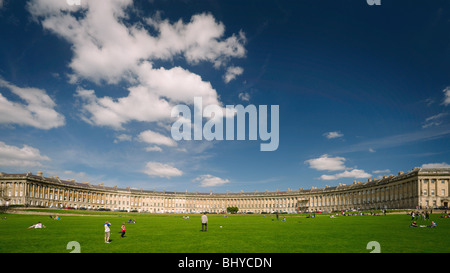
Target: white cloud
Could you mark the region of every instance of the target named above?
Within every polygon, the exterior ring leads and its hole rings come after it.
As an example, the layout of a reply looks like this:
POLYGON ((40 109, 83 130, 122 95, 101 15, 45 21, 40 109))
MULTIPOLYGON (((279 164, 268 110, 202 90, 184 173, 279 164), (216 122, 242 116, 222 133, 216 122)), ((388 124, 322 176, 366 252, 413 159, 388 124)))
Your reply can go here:
POLYGON ((34 88, 22 88, 14 85, 0 78, 0 86, 8 89, 15 95, 21 98, 25 103, 23 103, 10 101, 0 93, 0 123, 25 125, 35 127, 41 129, 50 129, 65 125, 65 117, 53 109, 56 107, 55 102, 46 94, 45 90, 34 88))
POLYGON ((250 94, 245 92, 241 93, 239 93, 238 97, 243 101, 249 101, 250 99, 250 94))
POLYGON ((447 87, 443 90, 444 94, 444 99, 443 104, 446 106, 450 104, 450 86, 447 87))
POLYGON ((155 152, 153 151, 157 152, 161 152, 163 151, 162 148, 161 148, 158 146, 150 146, 152 147, 147 147, 144 149, 148 152, 155 152))
POLYGON ((447 117, 448 113, 440 113, 435 115, 434 115, 427 118, 422 126, 422 128, 427 128, 433 126, 438 126, 442 124, 442 120, 446 115, 447 117))
POLYGON ((344 163, 346 159, 342 157, 329 157, 329 155, 325 154, 320 157, 321 158, 310 159, 305 161, 305 163, 309 164, 309 167, 317 170, 321 170, 334 171, 343 170, 346 168, 344 164, 344 163))
POLYGON ((150 176, 155 176, 160 177, 169 178, 177 176, 181 176, 183 173, 182 171, 168 164, 164 164, 159 162, 147 162, 144 170, 142 171, 146 174, 150 176))
POLYGON ((225 39, 225 27, 221 22, 217 22, 211 14, 203 13, 192 16, 190 21, 186 23, 181 20, 171 23, 167 20, 162 20, 158 14, 152 18, 144 18, 146 25, 140 22, 124 24, 122 20, 131 18, 126 12, 128 8, 132 6, 132 0, 110 0, 82 1, 81 6, 70 6, 59 0, 35 0, 28 3, 28 9, 35 19, 41 22, 43 27, 55 33, 73 44, 74 56, 69 66, 75 71, 74 79, 81 77, 98 82, 104 80, 110 83, 116 83, 123 79, 128 79, 129 75, 143 60, 171 60, 175 57, 181 55, 189 62, 193 64, 203 61, 212 62, 216 68, 225 65, 230 58, 244 58, 246 53, 244 46, 246 40, 245 35, 242 31, 225 39), (77 8, 84 10, 82 15, 73 13, 77 8), (157 33, 154 37, 151 33, 157 33))
POLYGON ((209 82, 203 81, 201 77, 181 67, 163 68, 154 68, 152 63, 159 60, 168 61, 182 57, 190 64, 196 64, 203 61, 212 63, 216 70, 226 66, 231 58, 243 58, 246 54, 244 46, 246 41, 245 34, 241 31, 228 37, 225 36, 225 26, 210 14, 204 13, 192 16, 189 22, 162 20, 159 13, 152 17, 133 23, 131 14, 132 0, 109 0, 81 1, 81 6, 71 6, 60 0, 33 0, 28 3, 28 10, 36 21, 41 23, 44 28, 65 39, 72 45, 73 57, 69 64, 72 71, 70 77, 73 84, 84 78, 97 83, 106 82, 114 85, 124 81, 128 84, 128 96, 119 98, 106 97, 97 97, 93 90, 78 90, 77 95, 82 101, 82 119, 90 124, 123 129, 124 124, 131 121, 150 122, 159 122, 170 117, 170 109, 179 102, 192 103, 195 96, 202 96, 204 104, 220 104, 217 93, 209 82))
POLYGON ((114 143, 116 143, 124 141, 130 141, 132 140, 132 136, 127 134, 122 134, 118 135, 114 141, 114 143))
POLYGON ((141 132, 138 136, 138 140, 146 143, 166 146, 173 147, 177 146, 177 142, 172 139, 161 134, 150 130, 148 130, 141 132))
POLYGON ((231 80, 235 79, 235 78, 243 73, 243 68, 239 67, 237 67, 231 66, 233 67, 228 67, 228 68, 225 75, 223 77, 225 83, 229 83, 231 80))
POLYGON ((373 153, 376 152, 373 148, 369 148, 369 152, 373 153))
POLYGON ((41 162, 44 161, 50 161, 49 157, 41 155, 39 150, 31 146, 25 145, 21 148, 15 146, 11 146, 4 143, 5 142, 0 142, 0 166, 7 167, 36 167, 43 166, 41 162))
POLYGON ((64 175, 70 176, 71 177, 66 179, 71 179, 80 180, 85 179, 87 176, 88 175, 84 172, 75 172, 71 170, 67 170, 63 171, 64 175))
POLYGON ((207 174, 205 175, 201 175, 193 180, 195 182, 200 182, 200 186, 203 187, 210 187, 221 186, 230 182, 228 179, 223 179, 215 176, 209 175, 211 174, 207 174))
POLYGON ((194 96, 201 97, 204 105, 214 104, 221 105, 218 99, 217 93, 212 87, 210 83, 202 81, 201 77, 186 70, 179 67, 175 67, 168 70, 163 68, 153 70, 148 62, 140 65, 139 76, 140 84, 129 88, 129 92, 128 96, 115 99, 111 97, 98 98, 93 90, 85 90, 80 88, 77 92, 76 96, 82 100, 82 111, 84 120, 94 125, 107 126, 117 129, 122 129, 123 125, 131 121, 150 122, 155 122, 169 120, 171 116, 171 111, 174 106, 180 102, 184 102, 189 104, 193 103, 194 96))
POLYGON ((354 168, 347 168, 343 163, 347 160, 342 157, 331 157, 325 154, 320 157, 314 159, 306 160, 305 163, 309 164, 309 167, 317 170, 324 171, 340 171, 344 170, 345 171, 336 174, 328 175, 321 175, 319 179, 324 180, 336 180, 342 178, 370 178, 372 175, 362 170, 354 168))
POLYGON ((332 175, 322 175, 320 178, 320 179, 325 180, 336 180, 340 178, 370 178, 371 176, 371 174, 367 173, 363 170, 358 169, 354 169, 350 171, 344 171, 344 172, 332 175))
POLYGON ((336 138, 343 137, 343 134, 339 132, 335 131, 333 132, 328 132, 323 134, 326 138, 331 139, 336 138))
POLYGON ((159 32, 159 37, 153 37, 155 40, 155 56, 160 56, 171 59, 173 55, 179 54, 183 54, 187 61, 195 64, 201 61, 208 61, 213 63, 216 68, 224 65, 232 57, 236 57, 240 58, 245 57, 246 52, 244 46, 246 39, 245 34, 241 31, 236 35, 234 34, 224 40, 225 26, 220 22, 218 23, 211 14, 203 13, 192 16, 189 23, 183 23, 181 19, 172 24, 167 20, 161 20, 159 16, 147 19, 146 22, 159 32))
POLYGON ((111 127, 115 129, 123 129, 122 125, 133 120, 140 121, 154 122, 163 119, 167 119, 170 115, 171 107, 169 103, 163 99, 159 99, 156 95, 149 92, 143 88, 130 88, 129 96, 116 99, 109 97, 98 98, 95 94, 93 90, 78 89, 75 96, 81 99, 82 105, 82 118, 87 122, 94 125, 105 126, 111 127))
POLYGON ((384 170, 376 170, 372 172, 376 174, 381 173, 389 173, 392 171, 390 169, 386 169, 384 170))
POLYGON ((450 168, 450 165, 444 162, 440 163, 432 163, 424 164, 423 163, 422 168, 450 168))

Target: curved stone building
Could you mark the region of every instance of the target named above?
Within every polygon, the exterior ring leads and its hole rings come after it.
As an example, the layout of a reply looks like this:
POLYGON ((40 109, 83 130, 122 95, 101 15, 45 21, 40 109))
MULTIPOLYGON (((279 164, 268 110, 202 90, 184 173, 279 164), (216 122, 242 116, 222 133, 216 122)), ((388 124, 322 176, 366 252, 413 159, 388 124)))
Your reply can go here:
POLYGON ((225 212, 228 206, 237 206, 242 213, 275 213, 322 212, 361 209, 404 209, 448 207, 449 201, 449 192, 450 168, 423 169, 418 167, 408 172, 399 172, 398 175, 385 176, 381 179, 369 179, 365 182, 354 181, 351 185, 340 184, 332 187, 304 189, 269 192, 249 192, 231 193, 159 191, 104 186, 103 183, 95 185, 88 182, 76 182, 72 180, 62 180, 57 177, 45 177, 42 172, 17 174, 0 173, 0 205, 19 205, 45 207, 68 207, 78 209, 108 209, 118 211, 131 211, 155 213, 198 213, 202 212, 217 213, 225 212))

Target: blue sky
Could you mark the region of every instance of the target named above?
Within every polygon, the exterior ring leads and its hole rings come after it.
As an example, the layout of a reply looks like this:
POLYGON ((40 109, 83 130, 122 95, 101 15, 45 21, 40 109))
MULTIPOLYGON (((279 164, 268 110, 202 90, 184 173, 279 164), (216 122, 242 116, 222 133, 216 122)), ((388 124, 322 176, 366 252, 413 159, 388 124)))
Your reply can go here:
POLYGON ((7 172, 43 171, 44 175, 115 186, 174 191, 226 192, 278 190, 331 186, 376 178, 419 167, 449 166, 450 161, 450 3, 446 1, 382 1, 380 6, 369 6, 365 0, 275 1, 147 1, 81 1, 81 5, 70 5, 64 0, 41 0, 23 1, 1 0, 0 8, 0 171, 7 172), (169 112, 176 103, 191 106, 194 96, 201 96, 204 103, 226 105, 279 105, 279 148, 270 152, 260 151, 260 141, 173 141, 169 130, 174 121, 169 112))

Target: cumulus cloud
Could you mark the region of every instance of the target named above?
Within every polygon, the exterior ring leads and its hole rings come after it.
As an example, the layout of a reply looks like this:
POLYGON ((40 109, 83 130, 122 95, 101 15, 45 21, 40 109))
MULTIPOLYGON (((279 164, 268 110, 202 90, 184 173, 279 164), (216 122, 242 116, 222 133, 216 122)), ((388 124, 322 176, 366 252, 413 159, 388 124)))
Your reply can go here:
POLYGON ((41 129, 50 129, 62 126, 65 124, 65 119, 63 115, 59 113, 54 109, 56 106, 55 102, 47 95, 45 90, 34 88, 22 88, 8 82, 0 78, 0 87, 4 87, 20 98, 25 103, 19 102, 14 102, 9 100, 0 93, 0 123, 25 125, 35 127, 41 129))
POLYGON ((166 146, 173 147, 177 146, 177 142, 173 140, 173 139, 151 130, 147 130, 142 132, 138 135, 138 140, 146 143, 160 145, 166 146))
POLYGON ((114 141, 114 143, 116 143, 124 141, 130 141, 132 140, 132 136, 127 134, 122 134, 118 135, 114 141))
POLYGON ((310 166, 308 167, 321 171, 344 171, 339 173, 333 174, 329 174, 321 175, 318 179, 325 180, 336 180, 342 178, 370 178, 371 174, 368 173, 363 170, 354 168, 347 168, 344 163, 347 160, 343 157, 332 157, 324 153, 321 157, 307 160, 304 162, 310 166))
POLYGON ((321 175, 320 179, 323 180, 336 180, 342 178, 370 178, 371 176, 371 174, 367 173, 363 170, 357 169, 353 169, 349 171, 347 170, 343 172, 331 175, 321 175))
POLYGON ((50 158, 46 156, 40 154, 40 151, 36 148, 26 145, 21 148, 14 146, 8 145, 3 142, 0 142, 0 166, 5 167, 37 167, 42 166, 42 161, 50 161, 50 158))
MULTIPOLYGON (((170 118, 170 109, 181 102, 192 105, 194 96, 202 96, 204 104, 220 104, 216 90, 198 75, 184 68, 177 66, 169 68, 153 67, 154 61, 170 61, 181 56, 189 64, 194 65, 200 62, 211 62, 216 69, 226 68, 230 58, 243 58, 247 54, 244 46, 246 39, 243 32, 226 37, 223 23, 217 22, 211 14, 203 13, 192 16, 189 22, 162 20, 159 14, 136 23, 130 22, 131 0, 112 0, 82 1, 80 6, 69 6, 64 1, 46 0, 33 0, 28 3, 28 10, 36 21, 41 23, 44 28, 65 39, 72 45, 73 57, 69 64, 71 69, 70 82, 76 83, 83 79, 98 83, 118 84, 124 81, 128 86, 128 96, 115 98, 109 96, 99 97, 95 94, 95 90, 78 90, 77 96, 81 101, 82 117, 84 121, 94 125, 111 127, 115 129, 123 129, 123 125, 130 121, 157 122, 170 118)), ((226 69, 228 81, 242 72, 242 68, 233 67, 226 69)))
POLYGON ((250 94, 246 92, 241 92, 243 93, 239 93, 238 97, 243 101, 249 101, 250 99, 250 94))
POLYGON ((376 174, 381 173, 389 173, 392 171, 389 169, 385 169, 383 170, 376 170, 372 172, 376 174))
POLYGON ((147 147, 146 146, 145 151, 150 152, 161 152, 163 151, 162 148, 161 148, 158 146, 150 146, 152 147, 147 147))
POLYGON ((162 56, 165 58, 171 58, 176 54, 182 54, 188 62, 195 63, 202 61, 208 61, 213 63, 216 68, 220 67, 226 64, 231 57, 244 57, 246 53, 244 46, 246 39, 245 35, 242 31, 227 38, 223 38, 225 31, 225 27, 221 22, 217 22, 211 14, 205 13, 192 16, 190 22, 184 23, 181 19, 172 24, 167 20, 161 20, 160 16, 155 16, 146 20, 147 24, 159 32, 159 37, 153 37, 155 41, 156 56, 162 56))
POLYGON ((230 81, 235 79, 235 78, 243 73, 243 68, 239 67, 237 67, 231 66, 233 67, 228 67, 228 68, 225 75, 223 77, 225 83, 229 83, 230 81))
POLYGON ((331 132, 328 132, 323 134, 326 138, 331 139, 336 138, 343 137, 343 134, 339 132, 335 131, 331 132))
POLYGON ((208 174, 204 175, 201 175, 193 180, 195 182, 199 182, 201 187, 211 187, 220 186, 230 182, 228 179, 224 179, 208 174))
POLYGON ((321 156, 322 157, 306 160, 305 163, 310 165, 309 166, 309 167, 317 170, 336 171, 343 170, 346 168, 344 164, 344 163, 346 159, 342 157, 330 157, 329 155, 325 154, 321 156))
POLYGON ((159 162, 155 162, 151 161, 152 162, 147 162, 144 170, 142 171, 146 174, 153 177, 154 176, 158 177, 169 178, 179 176, 180 176, 184 173, 182 171, 174 167, 169 164, 164 164, 159 162))
POLYGON ((171 106, 168 102, 149 92, 142 87, 129 88, 129 96, 116 99, 109 97, 98 98, 93 90, 78 89, 75 96, 81 100, 82 106, 81 112, 83 120, 93 125, 104 126, 111 127, 118 130, 123 129, 124 124, 131 121, 142 121, 153 122, 170 117, 171 106))
POLYGON ((171 116, 171 111, 174 106, 181 102, 191 104, 196 96, 201 97, 204 105, 214 104, 215 105, 221 105, 216 92, 209 83, 202 81, 201 77, 182 68, 176 67, 168 70, 163 68, 157 69, 151 69, 151 63, 146 63, 141 65, 139 73, 139 79, 141 83, 139 85, 128 88, 129 93, 126 97, 114 98, 107 96, 101 98, 97 97, 94 90, 78 89, 76 95, 81 101, 82 107, 82 116, 85 121, 95 125, 111 127, 115 129, 123 129, 123 125, 131 121, 149 122, 168 121, 171 116))
POLYGON ((444 162, 440 163, 432 163, 424 164, 423 163, 422 168, 450 168, 450 165, 444 162))
POLYGON ((35 0, 28 3, 28 9, 35 20, 41 22, 42 26, 70 42, 74 51, 74 56, 69 65, 73 70, 72 80, 75 81, 80 77, 97 82, 104 80, 109 83, 116 83, 124 79, 128 79, 143 60, 171 60, 178 56, 183 56, 188 63, 195 64, 202 61, 212 62, 215 68, 224 67, 231 58, 241 58, 246 56, 244 45, 247 39, 242 31, 229 37, 224 37, 225 27, 222 22, 217 22, 211 14, 205 13, 193 15, 188 23, 181 20, 172 23, 168 20, 162 20, 158 14, 150 18, 144 18, 143 22, 126 23, 122 22, 131 17, 126 13, 132 5, 132 0, 111 0, 81 1, 81 6, 69 6, 64 1, 52 0, 35 0), (81 14, 76 12, 82 10, 81 14))

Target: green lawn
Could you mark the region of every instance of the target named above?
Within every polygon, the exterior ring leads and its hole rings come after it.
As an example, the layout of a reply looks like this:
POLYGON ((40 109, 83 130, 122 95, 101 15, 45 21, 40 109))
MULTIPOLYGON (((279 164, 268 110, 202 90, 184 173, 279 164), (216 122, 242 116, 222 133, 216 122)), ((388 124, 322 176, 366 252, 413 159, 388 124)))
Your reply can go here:
POLYGON ((219 215, 209 215, 208 232, 201 232, 200 215, 190 215, 190 219, 183 219, 181 215, 129 214, 121 217, 117 215, 81 216, 71 216, 60 214, 61 220, 52 220, 46 215, 34 215, 2 214, 0 222, 0 253, 68 253, 73 249, 67 249, 67 245, 71 240, 80 243, 82 253, 368 253, 372 250, 366 248, 369 241, 377 241, 380 245, 382 253, 450 253, 450 218, 438 218, 439 214, 432 214, 429 221, 418 221, 418 225, 427 225, 434 219, 438 224, 438 228, 410 228, 410 215, 364 216, 350 216, 331 218, 324 216, 313 218, 295 215, 286 215, 286 221, 276 220, 275 215, 230 215, 226 217, 219 215), (110 244, 104 244, 104 230, 103 225, 106 220, 112 223, 110 244), (127 230, 126 237, 121 240, 119 232, 122 221, 126 223, 127 230), (43 229, 26 229, 39 221, 47 227, 43 229), (131 218, 137 219, 135 224, 126 222, 131 218))

